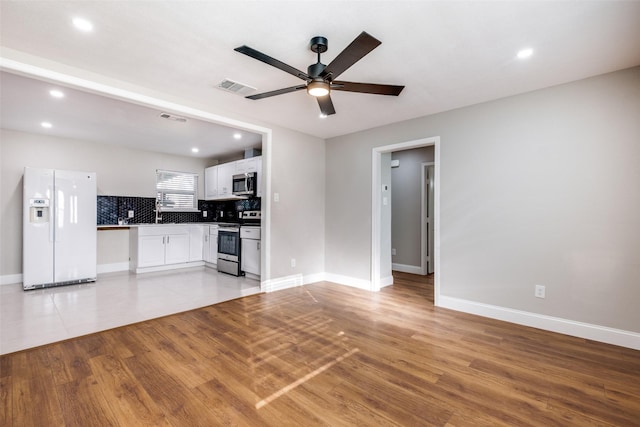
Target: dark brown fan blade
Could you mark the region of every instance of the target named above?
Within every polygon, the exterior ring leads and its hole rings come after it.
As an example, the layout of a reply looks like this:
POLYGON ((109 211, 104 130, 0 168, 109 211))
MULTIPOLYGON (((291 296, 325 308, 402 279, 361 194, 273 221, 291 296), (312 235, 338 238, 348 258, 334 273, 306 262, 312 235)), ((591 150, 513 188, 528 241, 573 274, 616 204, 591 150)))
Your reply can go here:
POLYGON ((382 43, 364 31, 349 45, 322 71, 321 76, 324 78, 331 75, 330 79, 333 80, 382 43))
POLYGON ((326 116, 335 114, 336 112, 331 99, 330 95, 329 94, 321 97, 316 97, 322 114, 326 115, 326 116))
POLYGON ((280 61, 245 45, 239 47, 234 49, 236 51, 244 54, 279 69, 295 76, 299 78, 307 81, 309 77, 306 73, 280 61))
POLYGON ((339 81, 333 81, 331 84, 331 90, 355 92, 374 94, 398 96, 404 88, 404 86, 363 83, 339 81))
POLYGON ((261 99, 269 97, 288 93, 307 88, 306 85, 299 85, 297 86, 289 87, 259 94, 249 96, 245 97, 249 99, 256 100, 261 99))

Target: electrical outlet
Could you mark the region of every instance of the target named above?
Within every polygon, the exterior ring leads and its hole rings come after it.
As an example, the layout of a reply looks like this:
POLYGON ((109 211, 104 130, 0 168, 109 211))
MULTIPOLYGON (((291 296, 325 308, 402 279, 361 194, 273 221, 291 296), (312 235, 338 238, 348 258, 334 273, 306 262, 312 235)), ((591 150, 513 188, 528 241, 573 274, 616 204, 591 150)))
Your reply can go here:
POLYGON ((134 210, 128 210, 128 218, 134 218, 134 210))
POLYGON ((280 198, 279 193, 274 193, 273 196, 273 201, 275 202, 279 202, 280 200, 280 198))
POLYGON ((394 248, 392 248, 391 252, 392 256, 395 256, 396 254, 396 249, 394 248))
POLYGON ((293 258, 291 260, 291 267, 296 267, 296 260, 297 259, 293 258))
POLYGON ((535 285, 535 297, 540 298, 545 298, 546 289, 544 285, 535 285))
POLYGON ((202 211, 202 214, 205 219, 208 215, 208 212, 206 211, 202 211))

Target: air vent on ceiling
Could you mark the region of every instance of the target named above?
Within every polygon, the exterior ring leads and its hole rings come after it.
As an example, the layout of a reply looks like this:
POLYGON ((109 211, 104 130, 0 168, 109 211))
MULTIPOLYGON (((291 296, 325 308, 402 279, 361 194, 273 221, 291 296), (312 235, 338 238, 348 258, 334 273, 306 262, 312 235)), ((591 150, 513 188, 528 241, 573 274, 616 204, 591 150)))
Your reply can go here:
POLYGON ((225 79, 217 85, 218 88, 233 93, 244 96, 256 90, 256 88, 229 79, 225 79))
POLYGON ((160 114, 160 117, 165 119, 175 121, 185 123, 183 122, 187 122, 187 119, 183 117, 178 116, 163 112, 163 113, 160 114))

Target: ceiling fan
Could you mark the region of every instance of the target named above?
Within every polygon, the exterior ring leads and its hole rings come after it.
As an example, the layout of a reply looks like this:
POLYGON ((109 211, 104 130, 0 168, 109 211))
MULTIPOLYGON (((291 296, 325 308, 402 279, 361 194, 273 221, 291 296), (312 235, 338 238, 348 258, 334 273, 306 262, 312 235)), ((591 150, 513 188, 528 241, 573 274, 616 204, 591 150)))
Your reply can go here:
POLYGON ((307 93, 316 97, 322 114, 326 116, 336 113, 330 94, 331 90, 398 96, 405 86, 339 81, 335 79, 341 74, 382 43, 364 31, 353 40, 329 65, 321 64, 320 55, 326 51, 328 46, 327 38, 320 36, 313 37, 310 41, 310 50, 317 53, 317 63, 309 65, 306 73, 265 54, 245 45, 239 47, 234 50, 270 65, 304 80, 307 83, 249 96, 245 98, 256 100, 301 90, 306 89, 307 93))

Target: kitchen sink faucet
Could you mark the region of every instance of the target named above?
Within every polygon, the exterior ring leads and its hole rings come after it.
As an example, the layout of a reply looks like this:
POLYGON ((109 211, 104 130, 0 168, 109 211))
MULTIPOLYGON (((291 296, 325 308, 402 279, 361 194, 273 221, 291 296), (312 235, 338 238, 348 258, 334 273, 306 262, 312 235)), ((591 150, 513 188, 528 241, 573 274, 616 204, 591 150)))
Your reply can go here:
POLYGON ((162 220, 161 212, 160 210, 161 204, 159 200, 157 198, 156 200, 155 219, 155 224, 158 224, 160 220, 161 222, 162 220))

